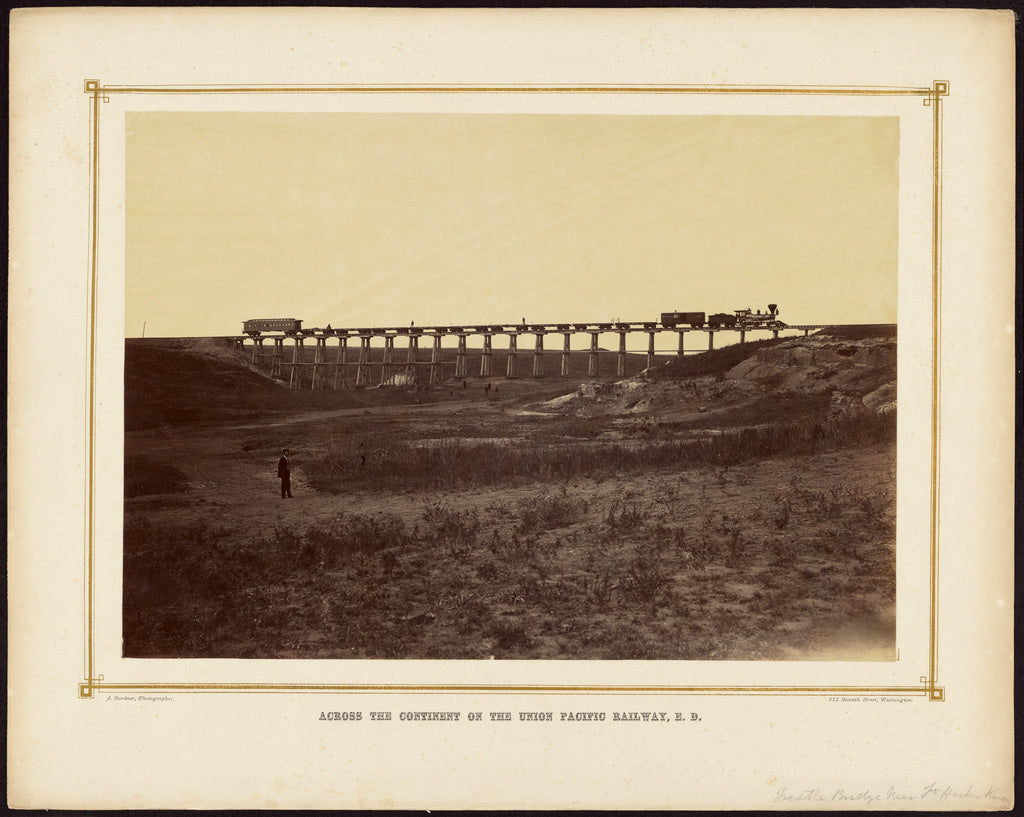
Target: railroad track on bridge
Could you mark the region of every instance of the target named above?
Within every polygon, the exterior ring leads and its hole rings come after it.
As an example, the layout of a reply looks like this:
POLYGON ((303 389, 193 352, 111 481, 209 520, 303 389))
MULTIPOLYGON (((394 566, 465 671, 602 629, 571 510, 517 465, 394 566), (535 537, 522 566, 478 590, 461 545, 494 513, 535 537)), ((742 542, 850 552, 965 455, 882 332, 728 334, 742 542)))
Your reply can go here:
POLYGON ((838 326, 834 324, 780 324, 749 326, 667 326, 651 321, 599 322, 421 326, 342 328, 307 328, 294 331, 260 332, 222 338, 242 348, 251 345, 253 365, 269 364, 271 376, 283 377, 287 370, 291 388, 333 388, 398 385, 410 385, 419 381, 416 374, 427 368, 429 385, 437 385, 447 378, 452 362, 442 360, 442 340, 453 337, 458 340, 452 377, 463 380, 469 375, 468 337, 481 336, 479 375, 482 379, 495 376, 494 360, 498 353, 504 356, 504 378, 518 378, 521 357, 530 356, 532 377, 545 377, 545 358, 560 350, 544 348, 547 335, 563 335, 558 376, 569 377, 572 336, 590 334, 590 350, 576 350, 576 354, 588 354, 587 377, 599 377, 599 357, 614 353, 600 348, 598 338, 605 333, 619 335, 615 374, 621 378, 626 374, 626 336, 638 333, 648 334, 647 368, 656 365, 655 336, 668 332, 678 334, 677 356, 713 350, 716 332, 739 333, 741 344, 749 333, 770 333, 777 338, 780 332, 802 331, 806 337, 811 332, 838 326), (707 334, 707 349, 686 349, 686 335, 694 332, 707 334), (492 341, 495 335, 508 335, 508 350, 495 352, 492 341), (419 339, 431 340, 430 360, 420 360, 419 339), (396 358, 395 340, 405 338, 405 361, 396 358), (533 349, 519 350, 519 337, 533 335, 533 349), (349 340, 359 341, 357 360, 349 360, 349 340), (380 359, 373 360, 373 340, 383 340, 380 359), (313 344, 313 361, 307 360, 306 341, 313 344), (290 361, 285 347, 290 340, 290 361))
POLYGON ((256 335, 220 336, 226 339, 248 340, 260 337, 269 339, 275 337, 373 337, 423 335, 439 335, 444 336, 502 334, 508 335, 581 333, 688 332, 708 332, 731 331, 735 332, 800 330, 813 331, 844 326, 840 324, 784 324, 756 326, 666 326, 653 322, 637 322, 570 323, 475 325, 456 326, 452 325, 348 328, 315 327, 286 332, 262 332, 256 335))

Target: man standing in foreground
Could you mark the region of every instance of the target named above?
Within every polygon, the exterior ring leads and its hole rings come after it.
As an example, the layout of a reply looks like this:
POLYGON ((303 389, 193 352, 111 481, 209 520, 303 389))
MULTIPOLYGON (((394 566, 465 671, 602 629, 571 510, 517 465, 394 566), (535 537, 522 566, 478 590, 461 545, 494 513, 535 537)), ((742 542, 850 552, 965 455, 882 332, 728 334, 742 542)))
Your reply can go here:
POLYGON ((290 469, 288 457, 289 449, 284 449, 278 463, 277 475, 281 480, 281 498, 292 498, 290 483, 290 469))

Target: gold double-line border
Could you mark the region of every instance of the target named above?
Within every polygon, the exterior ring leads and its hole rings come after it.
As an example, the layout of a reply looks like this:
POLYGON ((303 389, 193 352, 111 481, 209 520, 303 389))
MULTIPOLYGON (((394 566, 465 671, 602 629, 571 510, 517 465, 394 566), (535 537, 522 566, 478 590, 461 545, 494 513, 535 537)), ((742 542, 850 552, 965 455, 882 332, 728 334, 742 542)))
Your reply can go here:
POLYGON ((937 616, 938 599, 939 463, 940 326, 942 98, 949 94, 949 81, 934 81, 930 87, 868 86, 651 85, 635 84, 551 85, 414 84, 286 85, 103 85, 100 80, 86 79, 84 90, 90 97, 90 223, 87 319, 88 380, 86 413, 85 558, 85 599, 84 680, 78 684, 79 698, 94 698, 97 692, 324 693, 392 693, 679 694, 753 695, 757 694, 923 696, 932 701, 944 701, 944 688, 938 685, 937 616), (919 684, 884 686, 759 686, 626 685, 348 684, 276 683, 141 683, 108 681, 97 671, 95 653, 95 513, 96 337, 98 281, 99 139, 101 103, 108 103, 113 95, 197 95, 218 94, 257 95, 282 94, 540 94, 734 95, 901 96, 920 97, 932 110, 932 294, 930 456, 929 583, 928 674, 920 676, 919 684))

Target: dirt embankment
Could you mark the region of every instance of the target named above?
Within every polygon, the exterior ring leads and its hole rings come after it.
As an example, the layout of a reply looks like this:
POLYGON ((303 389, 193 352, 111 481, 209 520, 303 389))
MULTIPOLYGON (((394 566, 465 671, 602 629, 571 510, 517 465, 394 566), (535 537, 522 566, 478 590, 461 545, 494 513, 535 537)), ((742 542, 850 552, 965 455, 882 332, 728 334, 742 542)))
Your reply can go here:
POLYGON ((673 421, 723 421, 728 425, 759 424, 803 416, 827 414, 831 419, 854 411, 889 412, 896 409, 896 339, 884 336, 847 339, 823 334, 755 345, 745 357, 741 348, 732 347, 707 354, 701 370, 714 369, 714 355, 718 355, 722 365, 715 372, 689 376, 673 364, 613 384, 582 384, 576 392, 544 402, 539 408, 584 417, 626 414, 651 415, 673 421))
POLYGON ((127 431, 210 422, 261 420, 304 412, 419 403, 423 397, 406 388, 388 388, 377 390, 291 390, 287 380, 270 376, 268 367, 251 363, 251 350, 234 349, 228 340, 215 338, 128 339, 125 348, 125 424, 127 431))

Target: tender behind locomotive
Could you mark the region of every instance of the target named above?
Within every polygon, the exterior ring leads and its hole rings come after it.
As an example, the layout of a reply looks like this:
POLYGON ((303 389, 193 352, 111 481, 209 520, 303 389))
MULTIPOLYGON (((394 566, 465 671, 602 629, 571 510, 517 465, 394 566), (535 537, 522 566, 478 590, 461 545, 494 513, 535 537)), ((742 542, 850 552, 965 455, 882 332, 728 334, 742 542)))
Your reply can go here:
POLYGON ((264 332, 282 332, 289 335, 296 335, 302 331, 302 321, 294 318, 270 318, 266 319, 251 319, 243 322, 243 332, 255 338, 264 332))

